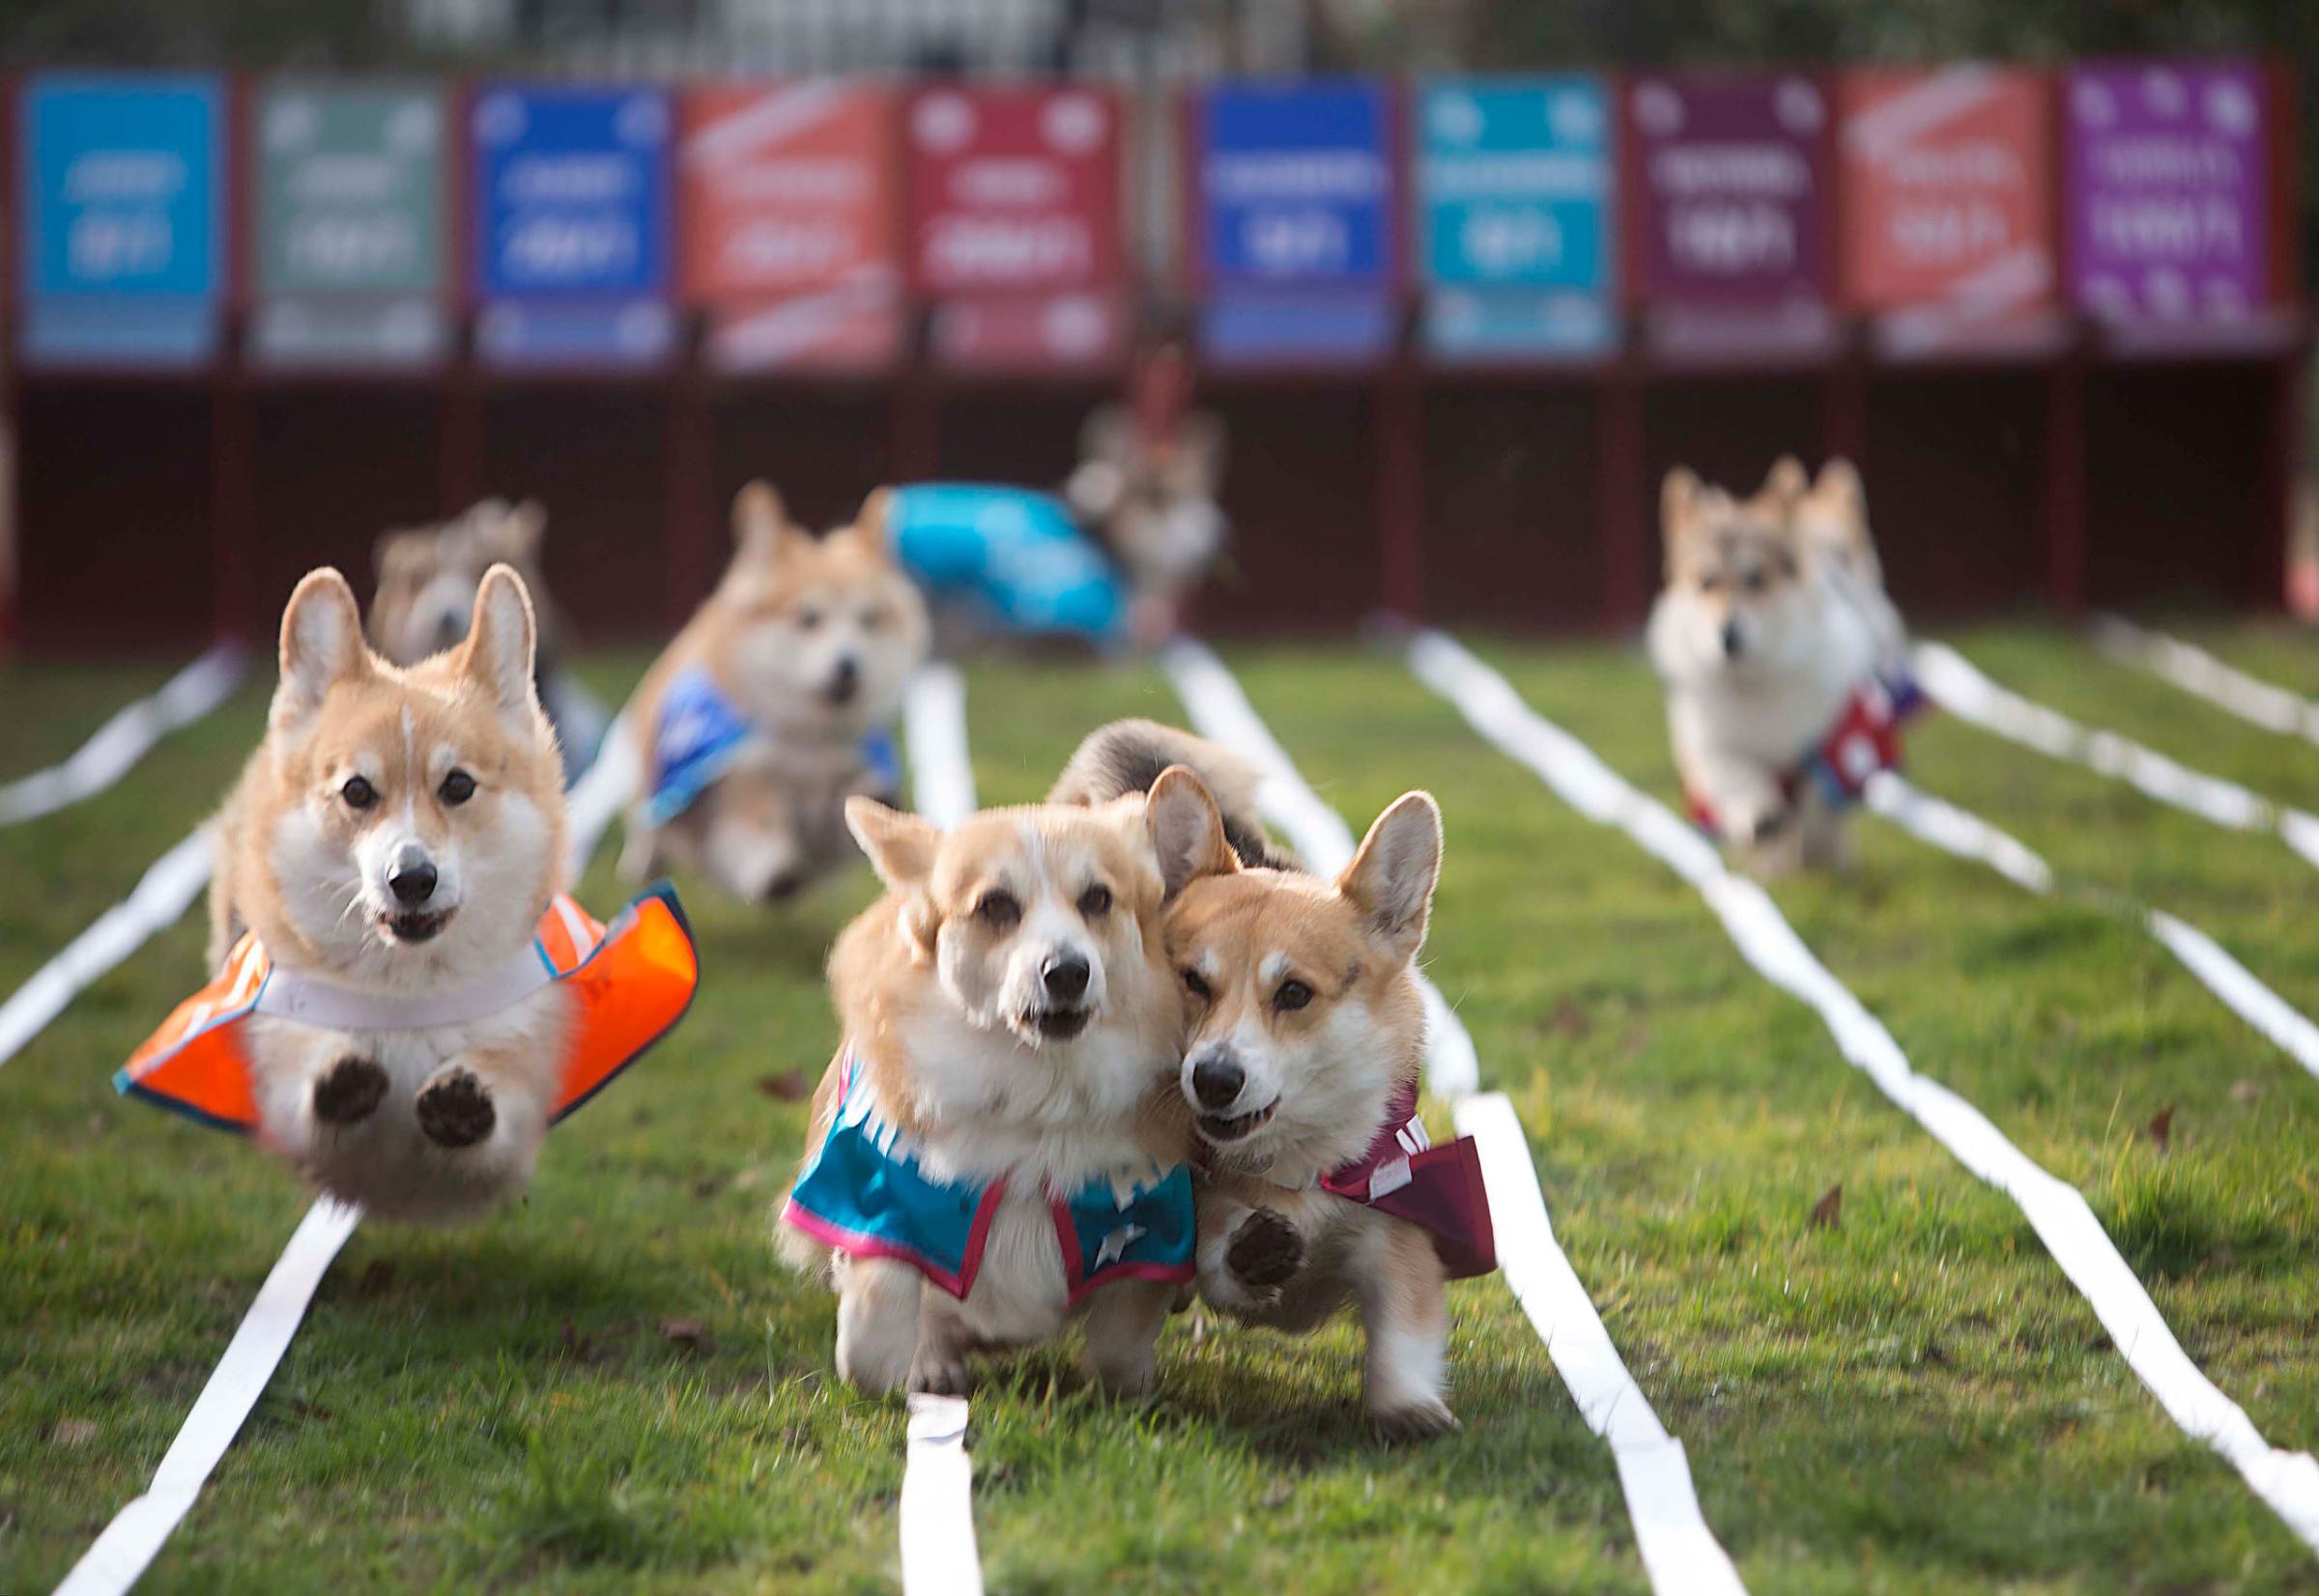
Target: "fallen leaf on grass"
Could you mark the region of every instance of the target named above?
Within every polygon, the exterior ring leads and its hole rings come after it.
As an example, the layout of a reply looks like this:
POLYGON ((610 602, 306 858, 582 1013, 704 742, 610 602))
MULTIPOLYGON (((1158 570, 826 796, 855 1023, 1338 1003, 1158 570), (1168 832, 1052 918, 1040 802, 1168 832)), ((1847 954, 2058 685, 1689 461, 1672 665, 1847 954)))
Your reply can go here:
POLYGON ((1575 1040, 1586 1038, 1592 1029, 1591 1015, 1584 1006, 1572 998, 1564 998, 1558 1002, 1553 1012, 1551 1023, 1554 1031, 1561 1036, 1575 1040))
POLYGON ((2171 1127, 2175 1112, 2175 1105, 2167 1104, 2149 1123, 2146 1128, 2149 1136, 2160 1152, 2170 1152, 2171 1127))
POLYGON ((1818 1201, 1811 1211, 1809 1222, 1813 1228, 1834 1229, 1839 1227, 1843 1194, 1843 1185, 1839 1183, 1830 1187, 1818 1201))
POLYGON ((799 1101, 811 1097, 816 1083, 803 1069, 791 1069, 787 1071, 760 1077, 757 1084, 759 1092, 782 1101, 799 1101))
POLYGON ((2237 1080, 2230 1089, 2230 1097, 2236 1103, 2250 1104, 2258 1100, 2263 1096, 2263 1086, 2257 1081, 2249 1078, 2237 1080))
POLYGON ((84 1418, 71 1418, 57 1421, 51 1428, 50 1437, 52 1442, 60 1446, 77 1448, 85 1445, 96 1439, 99 1433, 99 1425, 95 1420, 84 1418))
POLYGON ((660 1321, 659 1330, 664 1339, 696 1353, 708 1351, 711 1347, 711 1339, 702 1324, 695 1319, 673 1318, 660 1321))

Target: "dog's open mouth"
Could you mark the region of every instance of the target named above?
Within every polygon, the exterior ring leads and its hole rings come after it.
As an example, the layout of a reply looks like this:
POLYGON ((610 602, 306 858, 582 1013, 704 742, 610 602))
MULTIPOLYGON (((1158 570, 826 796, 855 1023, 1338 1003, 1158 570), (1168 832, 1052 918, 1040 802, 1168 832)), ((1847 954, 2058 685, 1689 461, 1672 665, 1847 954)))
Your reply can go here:
POLYGON ((1276 1097, 1273 1102, 1251 1113, 1230 1118, 1202 1114, 1197 1119, 1198 1128, 1203 1136, 1212 1142, 1222 1143, 1243 1139, 1270 1122, 1279 1104, 1276 1097))
POLYGON ((1030 1024, 1045 1040, 1071 1040, 1084 1030, 1092 1018, 1093 1011, 1087 1007, 1067 1009, 1051 1009, 1032 1011, 1026 1016, 1030 1024))
POLYGON ((433 912, 411 912, 379 915, 378 922, 390 940, 399 944, 419 944, 434 938, 450 920, 455 910, 446 909, 433 912))

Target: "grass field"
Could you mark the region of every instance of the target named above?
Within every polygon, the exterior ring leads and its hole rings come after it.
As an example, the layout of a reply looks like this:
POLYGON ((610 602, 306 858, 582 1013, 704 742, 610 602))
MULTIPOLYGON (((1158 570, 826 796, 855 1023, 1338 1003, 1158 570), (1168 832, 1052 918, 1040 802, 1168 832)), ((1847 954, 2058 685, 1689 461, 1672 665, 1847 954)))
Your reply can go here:
MULTIPOLYGON (((1288 648, 1226 654, 1282 743, 1357 829, 1408 785, 1443 799, 1450 840, 1429 966, 1524 1118, 1560 1240, 1653 1407, 1687 1445, 1706 1518, 1756 1592, 2272 1592, 2319 1590, 2319 1564, 2226 1466, 2166 1419, 2007 1199, 1977 1183, 1839 1057, 1817 1017, 1754 976, 1690 890, 1622 839, 1577 818, 1389 658, 1288 648), (1841 1224, 1813 1227, 1814 1202, 1841 1182, 1841 1224)), ((447 1589, 845 1592, 893 1588, 902 1414, 833 1382, 831 1301, 774 1267, 766 1210, 801 1145, 804 1106, 771 1088, 831 1051, 819 959, 869 886, 859 875, 780 914, 743 911, 688 888, 706 981, 683 1031, 555 1136, 529 1202, 481 1229, 356 1234, 235 1450, 144 1584, 153 1591, 447 1589)), ((2241 1023, 2110 906, 2124 893, 2198 923, 2305 1012, 2319 1012, 2319 882, 2275 839, 2231 835, 1937 718, 1911 744, 1914 777, 2046 852, 2071 887, 2046 901, 1868 820, 1855 876, 1777 889, 1799 932, 1892 1030, 1919 1070, 1972 1098, 2031 1156, 2082 1190, 2192 1356, 2278 1446, 2319 1447, 2319 1084, 2241 1023), (2171 1106, 2170 1146, 2145 1127, 2171 1106)), ((1051 1352, 997 1367, 975 1401, 976 1517, 994 1591, 1634 1591, 1646 1588, 1615 1471, 1499 1280, 1454 1288, 1457 1439, 1393 1451, 1360 1432, 1355 1340, 1168 1330, 1155 1407, 1106 1406, 1051 1352)), ((201 975, 194 915, 94 989, 0 1077, 0 1591, 44 1590, 148 1478, 305 1202, 249 1148, 112 1095, 109 1071, 201 975)), ((96 801, 0 837, 0 993, 13 988, 201 816, 255 736, 264 689, 254 685, 96 801)), ((1954 639, 1998 680, 2276 797, 2319 809, 2319 750, 2247 727, 2052 631, 2008 627, 1954 639)), ((988 666, 970 672, 971 745, 985 803, 1033 797, 1087 727, 1117 714, 1183 715, 1156 672, 988 666)), ((1470 639, 1527 697, 1643 787, 1675 798, 1655 686, 1632 650, 1520 645, 1470 639)), ((154 667, 0 669, 5 779, 67 753, 110 707, 162 678, 154 667)), ((2319 642, 2218 624, 2191 633, 2249 670, 2319 692, 2319 642)), ((605 847, 583 888, 600 913, 619 898, 605 847)), ((618 696, 643 659, 591 659, 598 689, 618 696)))

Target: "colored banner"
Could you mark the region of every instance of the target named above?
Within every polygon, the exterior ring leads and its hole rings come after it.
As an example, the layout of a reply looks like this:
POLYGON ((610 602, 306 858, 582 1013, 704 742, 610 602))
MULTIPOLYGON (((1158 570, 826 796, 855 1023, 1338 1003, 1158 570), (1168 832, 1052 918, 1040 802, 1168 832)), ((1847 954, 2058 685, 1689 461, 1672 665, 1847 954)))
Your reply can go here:
POLYGON ((1200 274, 1207 283, 1386 289, 1396 277, 1389 97, 1384 86, 1364 81, 1224 85, 1193 101, 1198 158, 1196 170, 1200 274))
POLYGON ((2105 318, 2175 318, 2242 315, 2270 299, 2269 111, 2263 79, 2254 66, 2226 63, 2146 63, 2079 68, 2065 78, 2072 291, 2081 304, 2105 318))
POLYGON ((1417 97, 1417 194, 1421 230, 1420 267, 1431 283, 1460 286, 1530 286, 1605 295, 1613 279, 1612 203, 1615 182, 1609 98, 1603 82, 1590 76, 1530 80, 1453 80, 1428 83, 1417 97))
POLYGON ((2044 78, 2027 71, 1962 66, 1933 71, 1859 71, 1845 73, 1838 86, 1839 148, 1845 189, 1843 257, 1846 297, 1855 307, 1882 313, 1936 306, 1977 319, 1998 320, 2044 306, 2054 298, 2056 279, 2049 96, 2044 78))
POLYGON ((223 85, 213 77, 58 73, 33 77, 19 99, 20 279, 26 298, 23 351, 32 364, 189 366, 214 354, 224 283, 222 200, 223 85))
POLYGON ((495 364, 551 366, 648 364, 665 357, 673 344, 673 322, 664 298, 671 282, 670 102, 660 90, 496 86, 484 87, 473 103, 473 282, 487 305, 477 324, 477 348, 495 364))
POLYGON ((1829 291, 1827 107, 1818 87, 1806 75, 1649 74, 1637 78, 1627 100, 1640 186, 1640 281, 1646 299, 1662 302, 1726 306, 1823 299, 1829 291))
POLYGON ((283 366, 410 366, 439 359, 448 347, 447 326, 441 302, 444 281, 444 101, 440 90, 423 85, 293 79, 266 84, 255 104, 254 202, 257 305, 251 328, 251 353, 264 364, 283 366))
POLYGON ((1200 346, 1203 356, 1218 365, 1247 368, 1353 368, 1380 361, 1391 353, 1400 330, 1396 302, 1385 293, 1310 290, 1300 293, 1227 292, 1203 304, 1200 313, 1200 346))
POLYGON ((909 243, 913 280, 922 295, 937 296, 1077 290, 1109 286, 1121 277, 1121 113, 1111 94, 1092 89, 1004 89, 941 87, 920 91, 907 106, 905 138, 910 192, 909 243))
POLYGON ((769 299, 873 281, 899 283, 899 250, 893 98, 879 88, 816 81, 770 87, 722 83, 686 90, 680 102, 681 135, 678 159, 683 291, 688 303, 704 304, 769 299))
POLYGON ((956 370, 989 372, 1102 368, 1118 364, 1125 355, 1127 320, 1116 293, 1084 293, 1024 297, 992 297, 948 300, 937 305, 930 316, 929 343, 935 361, 956 370))

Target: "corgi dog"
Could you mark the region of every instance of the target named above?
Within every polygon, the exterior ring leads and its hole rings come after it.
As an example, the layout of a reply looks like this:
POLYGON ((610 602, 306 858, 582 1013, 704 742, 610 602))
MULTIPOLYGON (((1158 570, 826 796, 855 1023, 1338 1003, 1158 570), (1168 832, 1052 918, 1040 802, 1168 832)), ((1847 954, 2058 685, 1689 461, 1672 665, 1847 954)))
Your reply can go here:
POLYGON ((1130 625, 1138 642, 1149 646, 1174 634, 1182 607, 1224 551, 1227 524, 1217 502, 1224 461, 1224 431, 1218 419, 1204 413, 1150 416, 1108 405, 1090 415, 1082 430, 1081 462, 1066 483, 1065 497, 1085 525, 1094 528, 1127 574, 1134 597, 1130 625))
POLYGON ((382 534, 372 549, 375 584, 366 630, 372 647, 390 664, 406 669, 459 643, 469 631, 480 578, 494 564, 507 565, 521 577, 533 599, 536 625, 535 684, 566 757, 568 778, 590 758, 607 723, 603 706, 558 669, 570 628, 545 587, 542 556, 547 516, 539 502, 487 499, 437 526, 391 529, 382 534))
POLYGON ((1869 526, 1864 485, 1857 470, 1842 456, 1827 461, 1815 480, 1794 456, 1785 456, 1775 463, 1755 501, 1771 513, 1788 517, 1801 544, 1819 553, 1829 578, 1840 595, 1858 609, 1875 640, 1879 674, 1889 682, 1906 681, 1910 674, 1907 629, 1886 590, 1883 570, 1869 526))
MULTIPOLYGON (((368 648, 353 591, 334 569, 313 571, 295 589, 280 624, 280 674, 264 739, 215 822, 215 870, 210 898, 212 968, 221 968, 245 930, 256 935, 276 978, 295 977, 351 1008, 423 1009, 438 994, 472 987, 482 974, 520 965, 558 887, 565 819, 558 747, 533 687, 536 616, 522 578, 502 564, 483 574, 462 643, 404 670, 368 648)), ((527 1183, 550 1118, 572 1017, 570 992, 552 982, 498 1012, 418 1030, 345 1029, 256 1012, 243 1031, 259 1139, 313 1184, 386 1218, 428 1220, 466 1216, 527 1183)))
POLYGON ((1799 535, 1789 502, 1774 495, 1742 501, 1679 467, 1664 479, 1661 508, 1667 582, 1653 608, 1647 633, 1650 657, 1667 686, 1671 736, 1686 793, 1701 823, 1744 848, 1750 867, 1764 874, 1845 864, 1849 846, 1841 798, 1809 775, 1833 734, 1847 765, 1838 784, 1866 779, 1849 765, 1855 742, 1845 735, 1861 694, 1874 686, 1880 653, 1875 625, 1833 568, 1839 556, 1824 538, 1799 535))
POLYGON ((814 1097, 807 1159, 780 1212, 781 1251, 833 1282, 839 1297, 835 1362, 842 1377, 865 1392, 966 1390, 970 1351, 1043 1342, 1079 1319, 1090 1376, 1105 1391, 1139 1396, 1155 1382, 1154 1344, 1181 1285, 1192 1276, 1194 1209, 1181 1119, 1163 1112, 1176 1063, 1184 1005, 1160 939, 1164 886, 1140 800, 1093 807, 1044 805, 984 812, 948 831, 858 795, 845 804, 845 820, 888 891, 837 939, 828 975, 845 1040, 814 1097))
POLYGON ((894 558, 886 531, 886 493, 872 494, 853 525, 817 539, 788 522, 778 495, 761 481, 742 489, 732 509, 737 551, 718 587, 649 670, 630 708, 647 772, 640 800, 630 809, 622 868, 631 879, 644 880, 673 863, 702 871, 732 896, 752 902, 785 898, 849 856, 841 809, 853 794, 895 798, 900 786, 899 761, 888 731, 909 679, 926 660, 930 629, 924 598, 894 558))
POLYGON ((1366 1339, 1365 1406, 1372 1427, 1389 1439, 1419 1439, 1459 1428, 1445 1396, 1448 1320, 1445 1281, 1496 1268, 1487 1201, 1471 1139, 1429 1147, 1416 1109, 1426 1025, 1417 967, 1443 852, 1441 814, 1429 794, 1407 792, 1376 819, 1353 860, 1333 881, 1293 869, 1245 865, 1216 800, 1190 768, 1165 770, 1147 794, 1146 815, 1168 889, 1165 942, 1191 1012, 1176 1083, 1201 1147, 1197 1286, 1207 1303, 1245 1322, 1293 1332, 1312 1331, 1349 1304, 1360 1316, 1366 1339))

